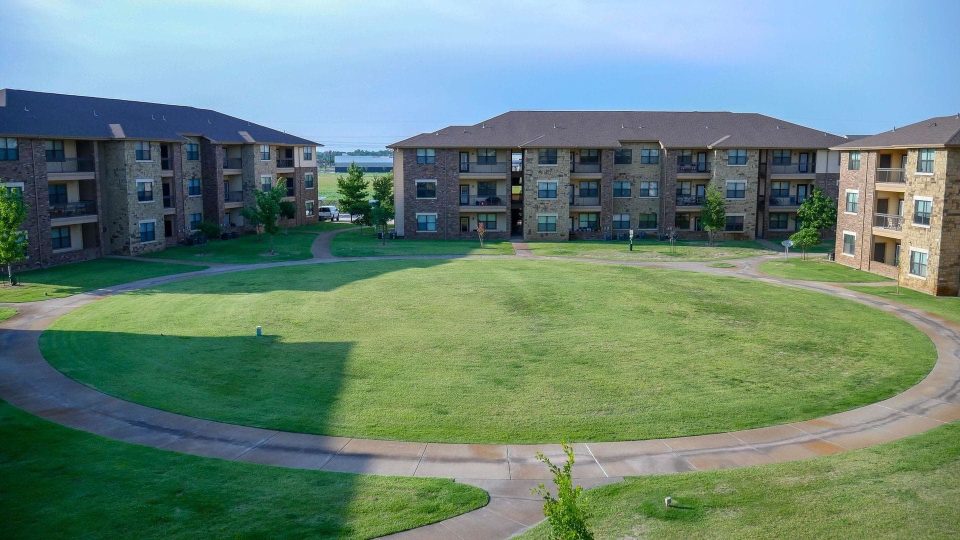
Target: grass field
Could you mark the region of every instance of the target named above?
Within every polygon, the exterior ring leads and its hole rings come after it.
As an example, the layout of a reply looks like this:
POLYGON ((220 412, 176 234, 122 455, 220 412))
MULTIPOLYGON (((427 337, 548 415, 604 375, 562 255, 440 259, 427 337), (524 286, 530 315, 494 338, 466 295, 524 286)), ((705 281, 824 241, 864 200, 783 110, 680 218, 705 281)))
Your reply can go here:
POLYGON ((98 301, 62 317, 39 339, 45 358, 66 374, 115 396, 188 415, 285 430, 390 439, 469 442, 539 442, 642 439, 732 430, 806 419, 881 400, 917 383, 934 364, 935 348, 924 334, 892 316, 850 301, 748 281, 680 272, 566 262, 482 259, 445 261, 375 261, 281 268, 199 278, 98 301), (255 326, 262 325, 265 337, 254 337, 255 326))
POLYGON ((330 250, 334 256, 343 257, 385 256, 400 255, 509 255, 515 253, 509 241, 486 241, 482 249, 477 240, 431 240, 409 239, 387 240, 385 245, 377 237, 373 228, 368 227, 363 229, 340 234, 333 239, 330 250))
POLYGON ((98 259, 84 262, 58 266, 46 269, 29 271, 17 274, 21 284, 14 287, 0 283, 0 302, 28 302, 68 296, 96 289, 148 278, 199 270, 205 267, 200 266, 158 263, 118 259, 98 259))
MULTIPOLYGON (((960 424, 955 423, 895 443, 819 459, 726 471, 685 473, 676 475, 635 478, 587 492, 585 500, 595 515, 590 525, 597 538, 932 538, 952 539, 960 537, 960 523, 956 505, 960 498, 960 424), (677 507, 666 509, 662 502, 669 495, 677 507)), ((547 539, 547 528, 542 525, 522 536, 527 539, 547 539)))
POLYGON ((4 538, 219 538, 370 538, 441 520, 486 504, 487 496, 482 490, 445 480, 381 477, 297 470, 197 457, 117 442, 52 424, 0 402, 0 529, 4 538))
POLYGON ((14 316, 17 312, 17 310, 13 308, 0 307, 0 322, 8 319, 14 316))
POLYGON ((709 247, 706 242, 678 242, 672 249, 669 243, 655 240, 642 240, 634 242, 633 252, 629 250, 628 241, 580 241, 558 242, 529 242, 530 249, 535 255, 548 256, 564 256, 620 260, 665 261, 702 261, 739 258, 770 254, 771 252, 754 241, 739 241, 719 242, 709 247))
POLYGON ((172 247, 165 250, 144 255, 144 257, 226 264, 245 264, 308 259, 312 257, 311 246, 318 230, 297 229, 283 229, 274 239, 275 255, 269 255, 270 240, 268 235, 245 235, 235 239, 225 240, 212 240, 202 245, 172 247))
POLYGON ((937 297, 901 287, 899 296, 895 286, 887 287, 881 287, 871 286, 867 287, 849 286, 850 289, 877 296, 924 310, 954 322, 960 325, 960 297, 937 297))
POLYGON ((858 270, 820 258, 809 259, 791 258, 763 262, 759 267, 760 271, 769 275, 791 279, 813 281, 847 283, 859 283, 889 281, 888 279, 871 273, 858 270))
POLYGON ((326 205, 335 205, 338 200, 339 196, 337 192, 337 178, 345 173, 317 173, 318 196, 326 198, 321 204, 326 205))

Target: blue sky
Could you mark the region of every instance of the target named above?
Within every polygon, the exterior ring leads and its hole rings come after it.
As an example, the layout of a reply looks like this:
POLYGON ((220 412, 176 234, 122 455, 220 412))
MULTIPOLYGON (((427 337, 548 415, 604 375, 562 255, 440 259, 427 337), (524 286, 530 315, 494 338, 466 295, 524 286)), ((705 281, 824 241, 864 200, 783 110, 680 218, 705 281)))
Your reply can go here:
POLYGON ((875 133, 933 116, 960 113, 960 0, 908 2, 868 1, 737 2, 501 1, 346 1, 342 2, 221 0, 104 1, 3 0, 4 32, 0 33, 0 86, 5 87, 171 103, 211 108, 318 140, 333 149, 376 148, 414 134, 453 124, 472 124, 510 109, 722 110, 759 112, 836 133, 875 133))

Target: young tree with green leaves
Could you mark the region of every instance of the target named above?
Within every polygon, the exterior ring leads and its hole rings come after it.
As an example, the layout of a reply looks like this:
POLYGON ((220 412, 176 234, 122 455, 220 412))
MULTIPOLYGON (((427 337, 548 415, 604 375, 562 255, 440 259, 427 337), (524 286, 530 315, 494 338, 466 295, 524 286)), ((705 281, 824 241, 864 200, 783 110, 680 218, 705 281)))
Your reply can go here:
POLYGON ((791 234, 790 239, 793 243, 793 247, 801 250, 802 258, 806 259, 806 251, 818 245, 820 241, 820 235, 819 231, 811 227, 803 227, 792 235, 791 234))
POLYGON ((589 514, 580 501, 584 489, 580 486, 573 487, 572 468, 574 464, 574 452, 568 444, 563 443, 562 448, 567 458, 566 463, 561 467, 554 464, 543 454, 538 452, 535 457, 545 464, 552 474, 557 491, 557 497, 553 496, 543 484, 532 490, 533 494, 541 496, 544 500, 544 512, 551 529, 549 537, 552 540, 593 540, 593 535, 587 524, 589 514))
POLYGON ((708 244, 714 245, 714 236, 716 231, 721 231, 725 228, 726 222, 725 199, 723 193, 717 185, 711 184, 706 191, 706 195, 701 215, 701 223, 703 228, 708 234, 708 244))
POLYGON ((274 187, 267 191, 258 190, 254 192, 256 202, 255 206, 244 208, 242 214, 252 225, 262 227, 264 232, 269 235, 270 241, 269 254, 274 255, 274 237, 279 231, 278 219, 282 216, 289 218, 295 217, 296 208, 291 202, 282 200, 286 195, 285 179, 280 179, 274 187))
POLYGON ((12 268, 14 264, 25 259, 27 250, 27 240, 21 227, 26 218, 27 210, 21 193, 4 187, 0 181, 0 264, 6 265, 8 281, 12 285, 16 285, 12 268))
POLYGON ((820 235, 823 230, 832 228, 836 225, 837 215, 837 202, 826 196, 820 188, 815 188, 810 196, 803 201, 797 211, 797 218, 802 224, 801 230, 805 228, 811 228, 817 232, 819 243, 820 235))
POLYGON ((361 224, 369 222, 371 208, 369 202, 368 182, 364 177, 364 170, 353 162, 348 171, 346 177, 342 176, 338 177, 337 182, 339 198, 338 205, 341 212, 350 213, 352 222, 359 220, 361 224))
POLYGON ((394 211, 393 172, 379 176, 375 176, 371 184, 373 195, 373 199, 379 201, 381 207, 391 215, 394 211))

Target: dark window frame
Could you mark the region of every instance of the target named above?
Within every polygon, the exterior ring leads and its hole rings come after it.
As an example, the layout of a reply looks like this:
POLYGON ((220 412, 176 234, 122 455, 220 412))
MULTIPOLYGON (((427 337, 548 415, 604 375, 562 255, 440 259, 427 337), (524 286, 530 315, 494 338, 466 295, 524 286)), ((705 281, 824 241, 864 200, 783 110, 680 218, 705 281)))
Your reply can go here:
POLYGON ((614 156, 614 163, 616 164, 623 165, 632 164, 632 149, 616 149, 614 156))
POLYGON ((50 206, 59 205, 64 205, 68 203, 68 190, 66 184, 56 183, 48 184, 48 201, 50 206))
POLYGON ((198 143, 185 143, 185 153, 187 161, 198 161, 200 158, 200 151, 198 143))
POLYGON ((488 148, 476 148, 477 158, 477 165, 495 165, 497 162, 497 154, 496 149, 488 148))
POLYGON ((728 162, 728 166, 739 166, 746 165, 749 157, 746 149, 733 149, 727 151, 728 162))
POLYGON ((584 197, 595 198, 599 197, 599 181, 580 181, 578 185, 578 193, 580 197, 584 197), (586 185, 586 189, 583 187, 586 185))
POLYGON ((613 181, 613 191, 612 196, 615 198, 628 198, 632 197, 632 182, 628 181, 621 180, 619 181, 613 181))
POLYGON ((481 223, 484 224, 486 231, 497 231, 497 214, 493 213, 477 213, 477 220, 478 228, 481 223))
POLYGON ((790 165, 792 162, 792 152, 789 150, 785 150, 782 149, 778 150, 772 150, 772 164, 776 166, 777 165, 790 165))
POLYGON ((913 223, 916 225, 930 226, 932 217, 933 207, 933 202, 930 200, 914 199, 914 210, 913 223), (925 210, 920 210, 922 205, 925 210))
POLYGON ((556 215, 537 215, 537 232, 556 232, 557 228, 558 216, 556 215))
POLYGON ((547 149, 538 149, 538 165, 558 165, 558 150, 555 148, 549 148, 547 149))
POLYGON ((725 188, 725 198, 730 199, 746 199, 746 182, 742 181, 732 181, 726 183, 725 188), (742 188, 731 188, 731 186, 738 186, 742 186, 742 188))
POLYGON ((641 181, 639 189, 638 197, 645 198, 655 198, 659 197, 659 181, 641 181), (648 184, 645 189, 644 184, 648 184))
POLYGON ((422 180, 416 182, 416 199, 437 199, 437 180, 422 180), (426 190, 422 191, 422 186, 426 186, 428 185, 432 185, 432 191, 432 195, 429 194, 431 190, 426 190))
POLYGON ((417 232, 437 232, 438 226, 437 224, 438 218, 437 214, 416 214, 417 226, 417 232), (420 218, 424 218, 422 222, 420 218), (433 228, 430 228, 431 223, 433 228))
POLYGON ((5 137, 0 139, 0 161, 19 161, 19 143, 17 138, 5 137))
POLYGON ((194 177, 188 179, 188 196, 198 196, 202 195, 202 187, 200 178, 194 177))
POLYGON ((551 180, 549 181, 538 181, 537 188, 537 199, 558 199, 558 192, 559 182, 557 181, 551 180), (552 189, 548 188, 545 189, 541 186, 549 186, 550 184, 554 185, 552 189))
POLYGON ((659 164, 660 158, 660 149, 641 149, 641 164, 659 164))
POLYGON ((152 156, 152 144, 148 141, 136 141, 135 144, 135 161, 153 161, 152 156))
POLYGON ((729 215, 725 217, 725 221, 724 230, 728 232, 744 232, 745 222, 744 216, 729 215))
POLYGON ((638 217, 637 228, 639 230, 653 230, 657 229, 658 225, 658 215, 655 213, 640 213, 638 217))
POLYGON ((629 213, 622 213, 620 214, 614 214, 612 221, 612 228, 615 230, 629 230, 632 221, 629 213), (621 217, 626 216, 626 221, 624 227, 624 221, 621 217))
POLYGON ((57 250, 72 248, 72 242, 70 228, 69 226, 63 226, 59 227, 51 227, 51 242, 52 250, 57 250), (64 229, 66 232, 65 236, 63 233, 64 229))
POLYGON ((153 190, 154 181, 137 181, 137 196, 138 202, 150 202, 154 201, 153 190), (150 186, 148 190, 146 186, 150 186))
POLYGON ((861 163, 861 156, 859 151, 851 151, 848 155, 848 170, 859 170, 861 163))
POLYGON ((156 241, 156 221, 140 222, 138 228, 139 231, 140 243, 144 243, 156 241))
POLYGON ((435 164, 436 160, 436 150, 433 148, 416 148, 416 163, 421 165, 428 164, 435 164))
POLYGON ((934 171, 935 158, 936 154, 935 149, 927 148, 918 150, 917 171, 919 173, 933 173, 934 171))

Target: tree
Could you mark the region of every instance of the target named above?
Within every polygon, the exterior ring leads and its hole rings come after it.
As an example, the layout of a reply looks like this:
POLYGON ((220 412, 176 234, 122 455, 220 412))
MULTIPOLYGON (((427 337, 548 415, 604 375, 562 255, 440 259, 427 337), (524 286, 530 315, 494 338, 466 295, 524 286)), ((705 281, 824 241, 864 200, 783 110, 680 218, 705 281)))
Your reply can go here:
POLYGON ((394 210, 393 175, 391 172, 380 176, 376 176, 371 183, 373 194, 373 198, 379 202, 380 206, 386 213, 393 214, 394 210))
POLYGON ((805 259, 807 250, 812 248, 819 244, 820 240, 820 235, 819 231, 811 227, 804 226, 798 231, 791 235, 790 239, 793 243, 794 247, 800 249, 802 253, 802 258, 805 259))
MULTIPOLYGON (((270 247, 269 251, 271 255, 275 254, 274 247, 274 237, 279 231, 278 218, 282 215, 291 216, 290 208, 293 204, 282 200, 286 195, 285 180, 281 178, 271 190, 267 191, 258 190, 254 192, 256 201, 255 206, 244 208, 242 214, 252 225, 263 227, 264 232, 270 236, 270 247)), ((293 213, 295 216, 295 206, 293 213)))
POLYGON ((725 228, 726 217, 724 196, 719 187, 712 185, 707 189, 703 209, 701 212, 701 223, 705 231, 707 231, 709 244, 713 245, 715 232, 725 228))
POLYGON ((545 464, 553 475, 554 483, 557 489, 557 497, 553 497, 548 489, 542 483, 531 492, 544 498, 544 513, 551 528, 549 539, 554 540, 593 540, 593 533, 587 528, 588 513, 579 501, 583 490, 581 486, 573 487, 572 468, 574 464, 574 454, 572 448, 564 442, 562 448, 567 457, 567 462, 561 467, 554 464, 542 453, 537 452, 536 458, 545 464))
POLYGON ((16 285, 12 268, 14 264, 26 259, 27 239, 21 227, 26 218, 27 211, 21 192, 6 188, 0 182, 0 264, 6 265, 8 279, 11 285, 16 285))
POLYGON ((355 222, 358 216, 361 224, 369 222, 370 209, 368 187, 368 183, 364 178, 364 170, 355 164, 351 164, 346 177, 338 177, 337 182, 339 197, 338 205, 341 212, 348 212, 351 216, 351 220, 355 222))
POLYGON ((834 227, 837 219, 837 205, 835 201, 825 195, 821 189, 815 188, 812 194, 802 202, 797 212, 797 218, 802 224, 801 230, 807 228, 811 228, 817 232, 818 242, 822 231, 834 227))

